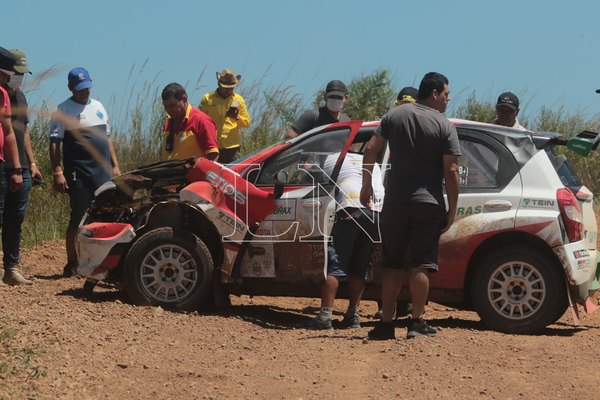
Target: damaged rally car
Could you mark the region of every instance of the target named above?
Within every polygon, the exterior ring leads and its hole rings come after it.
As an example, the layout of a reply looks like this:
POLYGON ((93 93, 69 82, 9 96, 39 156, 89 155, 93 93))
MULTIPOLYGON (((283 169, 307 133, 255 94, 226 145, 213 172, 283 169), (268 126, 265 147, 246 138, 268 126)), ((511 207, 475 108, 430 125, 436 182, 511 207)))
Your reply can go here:
MULTIPOLYGON (((354 121, 324 125, 289 141, 282 141, 226 166, 206 159, 159 162, 116 177, 97 190, 95 199, 78 231, 79 274, 85 277, 88 291, 99 281, 118 282, 134 303, 190 311, 217 299, 228 300, 228 294, 317 297, 327 270, 327 247, 336 209, 336 179, 347 152, 360 154, 379 123, 354 121), (326 157, 335 157, 335 167, 327 173, 322 166, 326 157)), ((461 189, 454 226, 440 238, 439 272, 431 275, 430 299, 438 303, 475 310, 486 325, 495 330, 516 333, 536 332, 560 318, 570 304, 576 317, 578 303, 590 313, 595 307, 589 296, 597 289, 596 221, 593 209, 593 195, 581 182, 558 146, 565 146, 585 156, 598 145, 598 135, 587 131, 566 140, 556 134, 525 132, 492 125, 452 119, 457 129, 463 155, 459 158, 461 189)), ((375 245, 364 298, 379 299, 381 244, 375 245)), ((387 150, 380 154, 379 163, 384 167, 390 158, 387 150)))

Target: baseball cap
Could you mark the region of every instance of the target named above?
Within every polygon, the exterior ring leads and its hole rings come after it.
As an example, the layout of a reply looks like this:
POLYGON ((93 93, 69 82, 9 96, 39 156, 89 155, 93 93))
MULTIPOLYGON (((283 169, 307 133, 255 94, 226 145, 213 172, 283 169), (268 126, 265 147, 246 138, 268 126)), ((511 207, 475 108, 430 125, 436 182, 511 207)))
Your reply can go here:
POLYGON ((0 46, 0 70, 8 75, 13 75, 15 72, 14 67, 16 60, 15 56, 11 52, 4 48, 0 46))
POLYGON ((92 80, 90 77, 89 73, 85 68, 81 67, 77 67, 68 72, 68 84, 71 89, 78 91, 86 89, 92 88, 92 80))
POLYGON ((32 74, 31 73, 30 69, 28 67, 27 63, 27 59, 25 53, 17 49, 11 49, 10 51, 12 55, 16 58, 16 63, 15 61, 14 69, 17 73, 21 74, 28 73, 32 74))
POLYGON ((345 95, 346 95, 348 91, 345 85, 342 81, 338 80, 332 80, 327 84, 325 92, 328 94, 332 92, 337 92, 334 94, 345 95))
POLYGON ((515 110, 520 107, 519 106, 519 101, 518 97, 514 94, 510 92, 506 92, 501 94, 498 98, 498 100, 496 106, 506 106, 514 110, 515 110))
POLYGON ((404 87, 399 93, 397 97, 396 103, 399 104, 409 102, 414 102, 417 100, 418 96, 418 89, 417 89, 413 87, 404 87))

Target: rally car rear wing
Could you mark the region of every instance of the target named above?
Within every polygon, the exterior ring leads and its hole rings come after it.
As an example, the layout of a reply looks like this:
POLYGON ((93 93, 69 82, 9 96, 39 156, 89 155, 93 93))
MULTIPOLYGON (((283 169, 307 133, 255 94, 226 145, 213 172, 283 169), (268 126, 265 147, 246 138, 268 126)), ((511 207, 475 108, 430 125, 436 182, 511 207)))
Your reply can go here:
POLYGON ((533 137, 536 147, 543 148, 548 145, 566 145, 567 148, 584 157, 588 156, 592 150, 596 150, 600 142, 600 133, 585 130, 567 139, 561 137, 555 134, 550 134, 550 136, 545 135, 533 137))

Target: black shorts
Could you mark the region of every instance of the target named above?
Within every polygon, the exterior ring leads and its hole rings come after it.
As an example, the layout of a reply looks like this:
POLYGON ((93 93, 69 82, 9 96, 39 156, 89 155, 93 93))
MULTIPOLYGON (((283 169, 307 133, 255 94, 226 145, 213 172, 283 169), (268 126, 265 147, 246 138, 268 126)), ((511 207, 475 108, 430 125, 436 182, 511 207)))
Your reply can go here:
POLYGON ((439 241, 441 230, 445 226, 446 214, 445 208, 434 204, 426 203, 405 203, 401 204, 385 204, 382 213, 382 226, 383 260, 382 267, 399 269, 424 268, 434 272, 438 270, 437 262, 439 241))
POLYGON ((348 208, 345 210, 339 211, 336 215, 336 221, 333 226, 332 233, 333 242, 328 245, 328 275, 339 277, 352 276, 360 278, 365 278, 370 264, 373 242, 379 240, 379 233, 376 225, 379 220, 377 213, 366 209, 348 208))

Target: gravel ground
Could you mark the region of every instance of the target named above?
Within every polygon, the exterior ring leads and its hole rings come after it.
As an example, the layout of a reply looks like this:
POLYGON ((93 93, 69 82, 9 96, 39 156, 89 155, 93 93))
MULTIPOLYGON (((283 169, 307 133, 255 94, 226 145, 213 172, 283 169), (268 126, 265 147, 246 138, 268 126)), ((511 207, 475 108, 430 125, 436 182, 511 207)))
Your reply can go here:
MULTIPOLYGON (((436 338, 405 339, 406 320, 397 321, 397 341, 369 342, 364 339, 375 321, 369 317, 377 310, 374 302, 364 302, 363 309, 364 324, 361 329, 318 332, 301 329, 302 322, 315 314, 319 303, 317 299, 250 297, 232 297, 233 307, 220 313, 174 313, 159 308, 131 306, 123 293, 110 286, 97 286, 94 298, 84 298, 82 278, 60 278, 64 261, 64 247, 61 242, 50 242, 24 252, 24 273, 35 280, 31 287, 0 287, 0 399, 114 399, 118 398, 211 399, 414 398, 486 398, 495 399, 600 398, 600 380, 596 352, 600 345, 600 312, 588 316, 582 313, 581 324, 576 327, 569 312, 542 334, 534 336, 507 335, 487 330, 474 312, 460 311, 435 304, 428 305, 426 317, 441 331, 436 338)), ((344 310, 347 304, 342 299, 336 303, 337 310, 344 310)))

